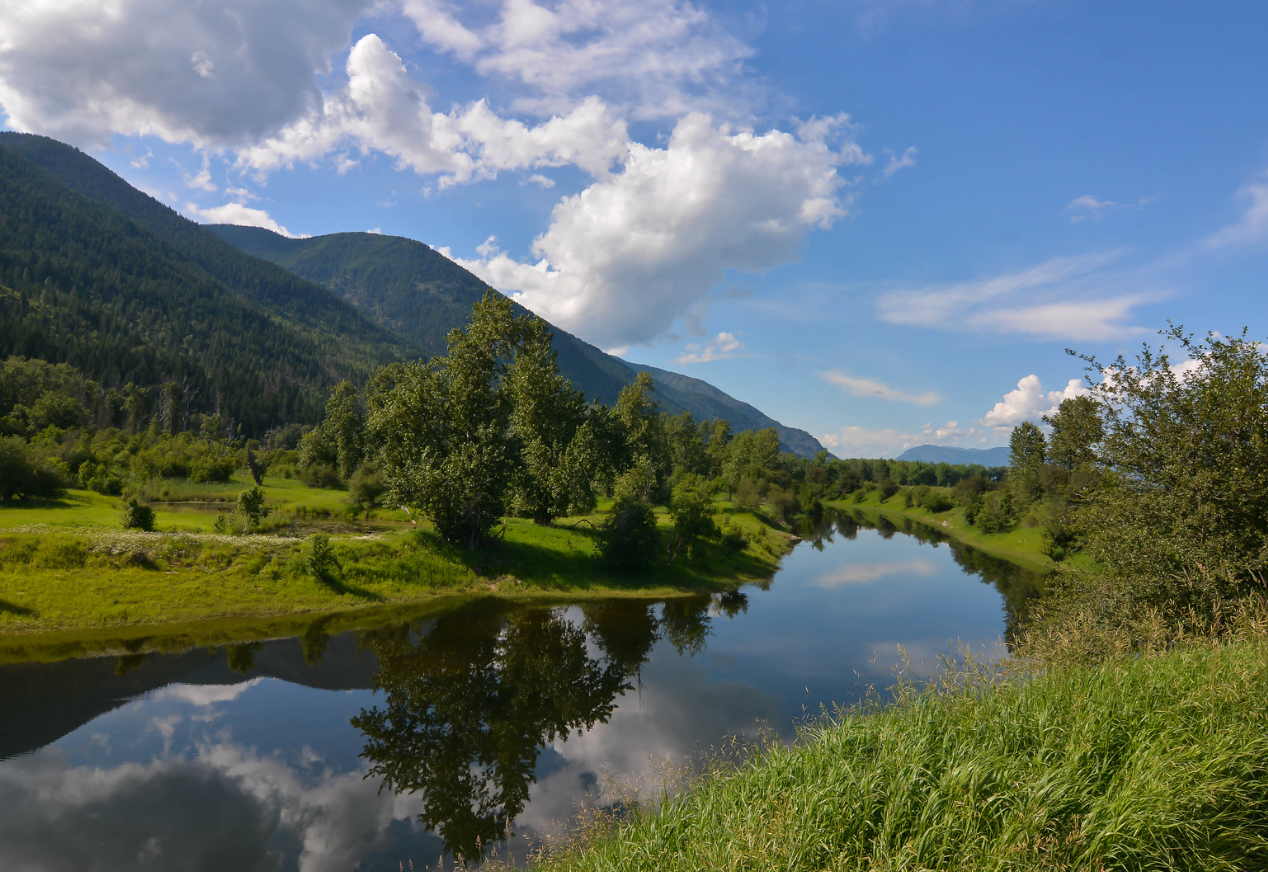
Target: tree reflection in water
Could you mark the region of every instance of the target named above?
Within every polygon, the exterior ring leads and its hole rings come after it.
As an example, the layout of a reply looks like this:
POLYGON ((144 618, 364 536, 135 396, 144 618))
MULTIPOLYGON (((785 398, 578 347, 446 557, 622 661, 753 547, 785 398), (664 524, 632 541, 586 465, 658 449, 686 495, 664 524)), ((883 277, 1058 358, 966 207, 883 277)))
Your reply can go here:
MULTIPOLYGON (((559 609, 527 608, 506 612, 477 608, 441 618, 419 636, 406 624, 365 633, 361 643, 377 657, 380 669, 372 687, 384 694, 384 706, 362 711, 351 722, 367 739, 362 755, 371 763, 368 775, 382 778, 382 786, 397 792, 423 792, 421 822, 441 836, 451 854, 477 860, 484 849, 507 836, 512 822, 524 809, 543 745, 609 720, 618 695, 626 691, 657 640, 663 636, 683 652, 701 651, 709 631, 711 597, 705 596, 670 602, 659 619, 649 603, 604 602, 584 607, 582 627, 572 624, 559 609)), ((723 613, 739 611, 732 603, 723 613)))

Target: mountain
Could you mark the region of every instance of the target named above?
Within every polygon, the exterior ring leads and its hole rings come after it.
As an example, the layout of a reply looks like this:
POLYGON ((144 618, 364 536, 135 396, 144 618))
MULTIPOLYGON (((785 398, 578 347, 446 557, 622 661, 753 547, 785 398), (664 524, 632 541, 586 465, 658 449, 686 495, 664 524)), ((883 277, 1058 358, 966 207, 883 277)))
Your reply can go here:
MULTIPOLYGON (((377 324, 395 332, 430 355, 444 354, 446 333, 466 323, 471 307, 489 287, 481 279, 423 243, 406 238, 366 233, 340 233, 303 239, 291 239, 265 229, 232 225, 209 225, 220 237, 250 254, 272 262, 329 289, 356 306, 377 324)), ((735 430, 777 428, 783 449, 807 457, 825 449, 807 432, 786 426, 701 380, 651 367, 630 364, 560 329, 552 327, 560 371, 588 397, 610 404, 641 369, 653 373, 658 405, 671 414, 689 410, 699 420, 726 418, 735 430)))
POLYGON ((130 383, 148 387, 176 381, 192 411, 222 410, 239 421, 247 432, 258 433, 280 421, 319 421, 329 388, 344 377, 360 381, 379 365, 418 353, 406 340, 363 319, 357 310, 325 288, 244 253, 133 188, 93 159, 55 140, 23 134, 0 133, 0 356, 19 355, 72 364, 107 388, 130 383))
POLYGON ((986 449, 963 448, 925 444, 911 448, 902 453, 897 459, 907 461, 921 461, 929 463, 978 464, 987 468, 1008 466, 1010 450, 1006 447, 998 447, 986 449))

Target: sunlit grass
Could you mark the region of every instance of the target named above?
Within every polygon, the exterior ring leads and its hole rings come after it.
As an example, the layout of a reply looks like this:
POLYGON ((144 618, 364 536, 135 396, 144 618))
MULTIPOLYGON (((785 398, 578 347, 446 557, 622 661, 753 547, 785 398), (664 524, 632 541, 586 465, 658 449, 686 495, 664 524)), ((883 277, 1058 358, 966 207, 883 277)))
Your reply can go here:
POLYGON ((1190 646, 1159 657, 1138 657, 1011 680, 965 672, 937 690, 906 694, 886 710, 852 713, 806 731, 794 747, 772 744, 736 772, 721 766, 695 780, 673 801, 633 811, 615 822, 601 815, 578 845, 563 846, 540 867, 551 872, 594 870, 973 870, 1239 870, 1268 868, 1268 644, 1261 638, 1222 646, 1190 646))

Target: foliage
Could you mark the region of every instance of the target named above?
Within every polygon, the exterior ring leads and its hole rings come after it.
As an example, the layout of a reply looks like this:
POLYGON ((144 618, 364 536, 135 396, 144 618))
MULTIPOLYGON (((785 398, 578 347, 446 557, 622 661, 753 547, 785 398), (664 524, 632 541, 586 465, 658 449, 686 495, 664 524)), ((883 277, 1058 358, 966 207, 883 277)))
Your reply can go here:
POLYGON ((690 554, 700 540, 714 538, 718 535, 718 529, 713 517, 713 500, 701 475, 689 474, 674 488, 669 507, 672 524, 668 545, 670 566, 682 553, 690 554))
POLYGON ((255 486, 240 493, 237 500, 237 510, 243 521, 243 532, 247 533, 258 527, 262 519, 270 513, 270 509, 265 505, 265 496, 261 487, 255 486))
POLYGON ((379 463, 393 501, 425 512, 445 540, 472 550, 482 544, 505 511, 507 485, 516 467, 515 448, 508 431, 512 400, 504 379, 508 363, 519 349, 524 320, 513 317, 510 301, 491 292, 474 308, 467 329, 450 332, 448 356, 427 362, 391 365, 375 374, 367 396, 369 434, 378 448, 379 463))
POLYGON ((636 466, 622 476, 617 483, 614 501, 599 530, 598 552, 602 561, 614 571, 631 571, 649 567, 661 552, 661 540, 652 506, 645 496, 651 476, 647 468, 636 466))
POLYGON ((9 500, 17 498, 55 498, 64 492, 67 483, 56 469, 34 463, 26 444, 19 437, 0 437, 0 500, 9 500))
POLYGON ((126 502, 122 520, 123 529, 136 529, 144 531, 153 531, 155 523, 155 512, 151 506, 141 503, 135 499, 130 499, 126 502))
POLYGON ((303 563, 306 570, 312 577, 321 580, 328 580, 334 576, 335 571, 339 569, 339 562, 335 554, 328 535, 321 533, 313 533, 307 539, 307 550, 303 558, 303 563))

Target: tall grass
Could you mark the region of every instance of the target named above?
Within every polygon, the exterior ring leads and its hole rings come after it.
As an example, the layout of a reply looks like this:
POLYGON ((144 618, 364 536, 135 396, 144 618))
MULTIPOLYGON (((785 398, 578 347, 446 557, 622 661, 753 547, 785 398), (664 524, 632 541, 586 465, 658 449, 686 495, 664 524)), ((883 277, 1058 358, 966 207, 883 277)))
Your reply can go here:
POLYGON ((988 670, 959 672, 933 690, 904 689, 895 705, 845 714, 812 728, 792 748, 774 743, 737 771, 715 768, 672 799, 596 825, 575 843, 549 847, 541 865, 546 870, 919 870, 1124 869, 1227 870, 1268 868, 1268 644, 1261 638, 1230 644, 1192 644, 1164 655, 1113 660, 1096 667, 1057 667, 1027 678, 1002 680, 988 670))

